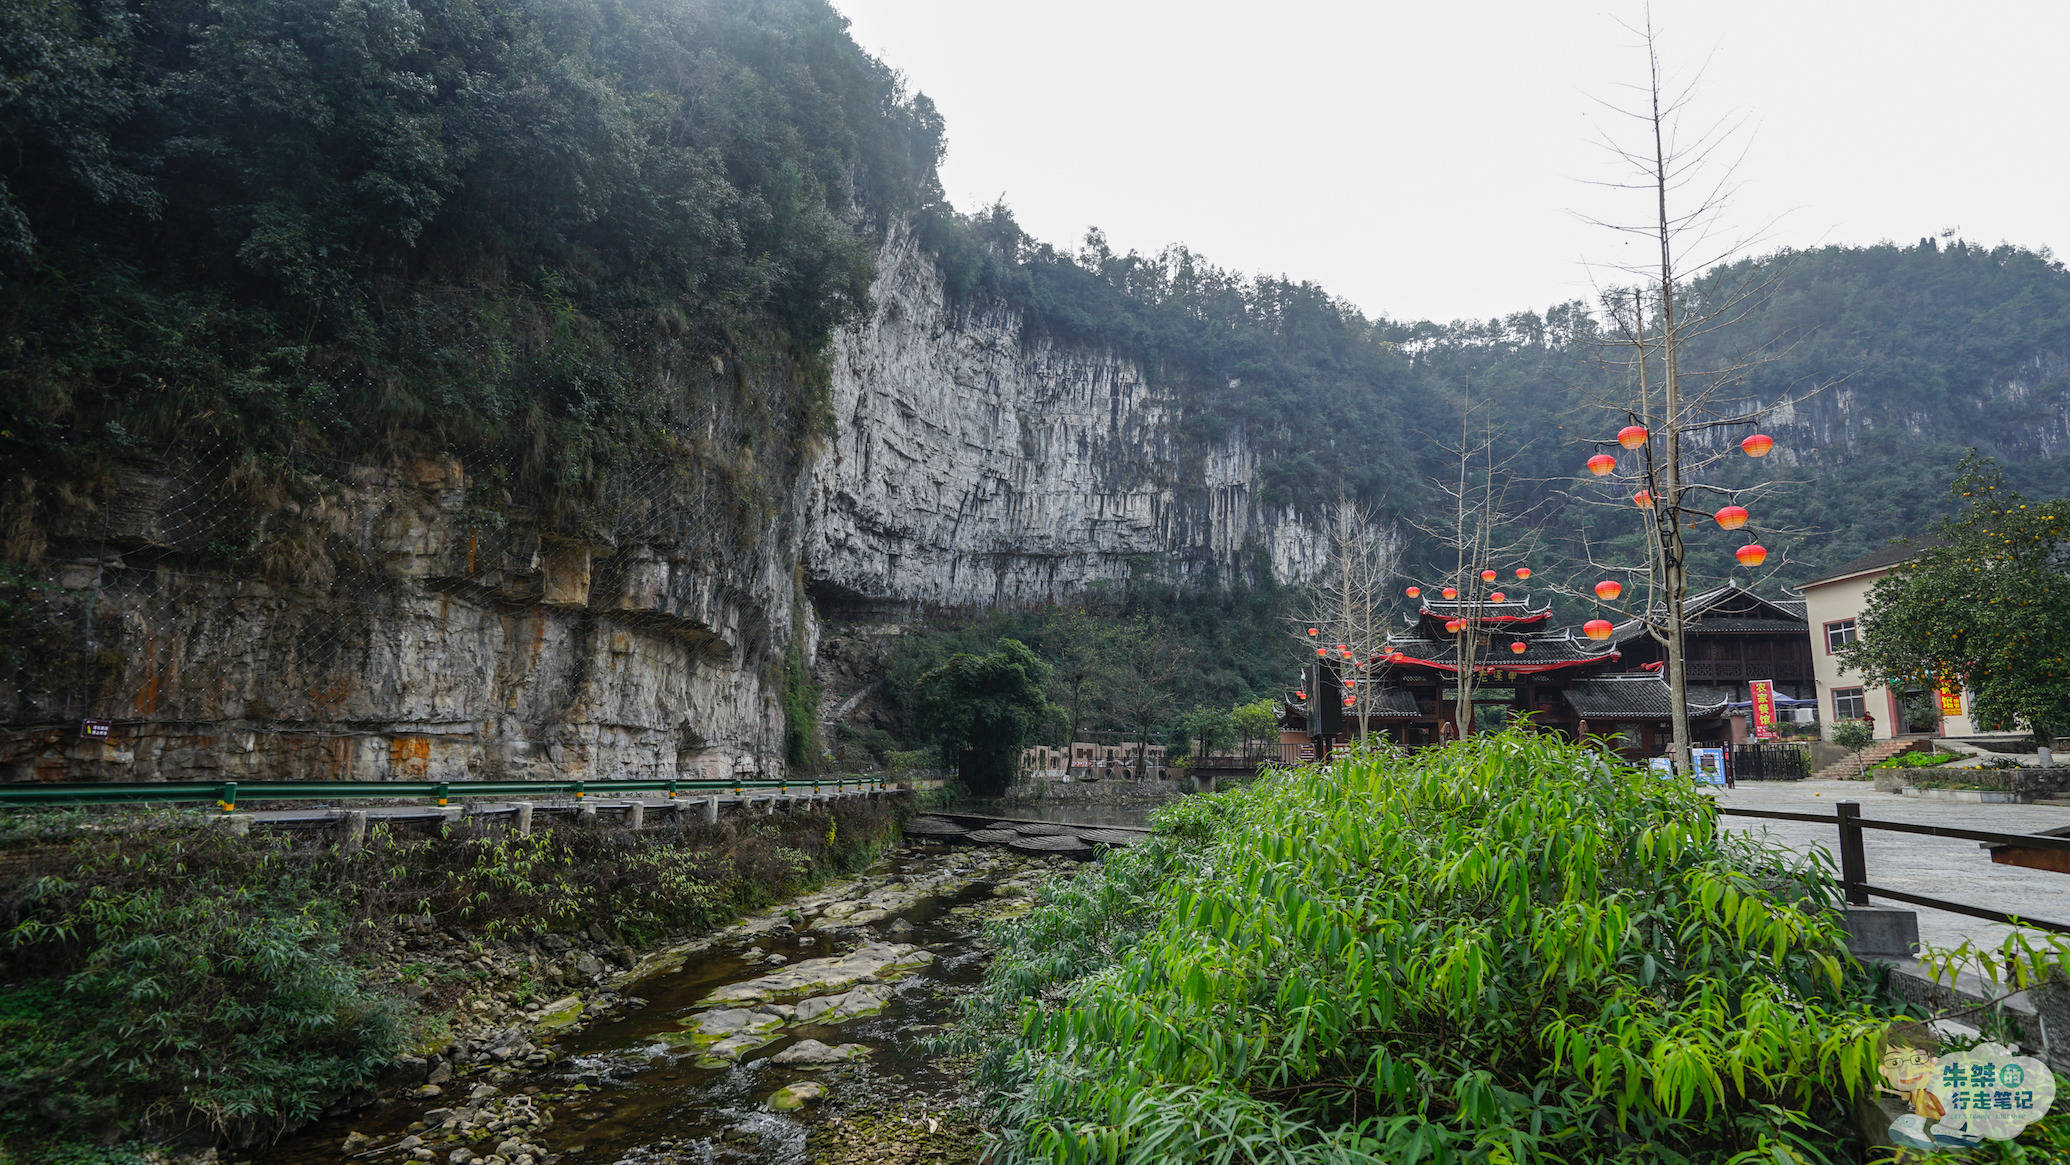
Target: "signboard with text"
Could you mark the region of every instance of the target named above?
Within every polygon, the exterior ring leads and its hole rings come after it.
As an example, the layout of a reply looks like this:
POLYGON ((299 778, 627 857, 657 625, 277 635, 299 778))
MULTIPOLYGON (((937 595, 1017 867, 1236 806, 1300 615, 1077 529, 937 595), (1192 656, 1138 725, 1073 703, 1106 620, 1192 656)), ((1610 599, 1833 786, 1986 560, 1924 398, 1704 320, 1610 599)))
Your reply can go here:
POLYGON ((1776 727, 1776 708, 1772 680, 1749 680, 1751 703, 1751 718, 1754 738, 1758 740, 1772 740, 1777 738, 1776 727))
POLYGON ((111 735, 111 722, 103 719, 87 719, 82 721, 80 733, 81 737, 87 739, 102 740, 109 739, 111 735))
POLYGON ((1962 714, 1962 697, 1959 691, 1944 687, 1939 690, 1940 711, 1944 717, 1953 716, 1958 716, 1962 714))

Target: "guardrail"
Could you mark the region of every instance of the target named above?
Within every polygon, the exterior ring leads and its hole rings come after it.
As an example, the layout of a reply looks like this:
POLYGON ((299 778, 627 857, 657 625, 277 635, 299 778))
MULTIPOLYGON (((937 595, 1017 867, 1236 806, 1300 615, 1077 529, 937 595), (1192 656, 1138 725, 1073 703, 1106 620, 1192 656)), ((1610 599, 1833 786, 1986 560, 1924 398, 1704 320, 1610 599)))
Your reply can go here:
POLYGON ((1847 905, 1867 906, 1871 895, 1996 922, 2070 935, 2070 924, 2032 918, 1872 885, 1868 881, 1862 831, 1870 829, 1974 841, 1989 844, 2012 844, 2034 849, 2070 851, 2070 838, 1996 832, 1863 819, 1858 801, 1844 800, 1836 803, 1836 815, 1741 809, 1720 806, 1718 812, 1725 816, 1809 822, 1837 826, 1842 890, 1847 905))
POLYGON ((233 811, 241 798, 256 801, 307 800, 414 800, 430 798, 443 807, 451 798, 527 798, 571 795, 578 800, 594 795, 612 796, 663 792, 670 800, 687 793, 728 793, 743 795, 748 791, 809 792, 881 791, 885 786, 881 778, 847 778, 832 780, 722 780, 465 781, 459 782, 386 781, 329 782, 83 783, 0 785, 0 808, 88 804, 170 804, 213 803, 223 812, 233 811))

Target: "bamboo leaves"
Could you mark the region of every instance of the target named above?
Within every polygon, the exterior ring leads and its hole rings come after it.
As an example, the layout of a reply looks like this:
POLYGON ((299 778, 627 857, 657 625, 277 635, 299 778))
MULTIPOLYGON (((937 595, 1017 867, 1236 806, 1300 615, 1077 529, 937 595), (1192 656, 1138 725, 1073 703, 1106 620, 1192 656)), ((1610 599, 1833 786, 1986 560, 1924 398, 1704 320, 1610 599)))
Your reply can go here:
MULTIPOLYGON (((1061 1002, 1027 1003, 1000 1094, 1006 1161, 1721 1161, 1749 1154, 1847 1152, 1792 1130, 1842 1127, 1841 1108, 1865 1087, 1880 1026, 1810 873, 1780 853, 1716 835, 1714 811, 1702 794, 1543 739, 1513 733, 1411 756, 1365 753, 1185 805, 1152 846, 1085 875, 1056 904, 1066 918, 1100 900, 1104 881, 1140 890, 1142 929, 1111 965, 1065 986, 1061 1002), (1144 862, 1157 864, 1162 882, 1143 881, 1144 862)), ((1015 926, 1051 929, 1044 906, 1015 926)), ((1008 930, 1004 967, 1019 960, 1008 930)))

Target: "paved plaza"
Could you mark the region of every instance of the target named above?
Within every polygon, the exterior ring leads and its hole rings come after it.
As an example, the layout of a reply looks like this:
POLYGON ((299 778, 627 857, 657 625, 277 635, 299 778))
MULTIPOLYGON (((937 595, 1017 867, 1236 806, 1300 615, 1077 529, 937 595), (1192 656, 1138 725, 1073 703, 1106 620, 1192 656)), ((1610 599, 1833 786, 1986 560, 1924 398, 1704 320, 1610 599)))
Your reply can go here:
MULTIPOLYGON (((1864 829, 1867 880, 1872 885, 2070 924, 2070 875, 1994 863, 1979 842, 1864 829)), ((1736 789, 1714 791, 1723 805, 1740 809, 1835 814, 1834 804, 1849 799, 1859 802, 1863 819, 2015 833, 2036 833, 2070 825, 2070 807, 1932 801, 1878 792, 1866 781, 1808 780, 1792 782, 1743 782, 1736 789)), ((1923 907, 1917 909, 1921 941, 1932 946, 1951 946, 1966 939, 1981 947, 1996 945, 2013 927, 1923 907)), ((1837 875, 1837 826, 1803 822, 1724 817, 1725 828, 1767 832, 1771 838, 1803 853, 1817 846, 1829 854, 1837 875)), ((1872 903, 1904 908, 1906 904, 1871 898, 1872 903)))

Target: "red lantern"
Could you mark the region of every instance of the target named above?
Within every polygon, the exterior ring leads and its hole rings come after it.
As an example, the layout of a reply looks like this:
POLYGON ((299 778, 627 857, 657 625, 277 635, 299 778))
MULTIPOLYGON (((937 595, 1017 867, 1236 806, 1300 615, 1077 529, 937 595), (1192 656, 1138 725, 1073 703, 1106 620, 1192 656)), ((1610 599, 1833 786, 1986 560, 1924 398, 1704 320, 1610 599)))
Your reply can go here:
POLYGON ((1743 527, 1749 519, 1749 513, 1745 508, 1734 505, 1719 509, 1714 516, 1717 523, 1723 529, 1731 530, 1743 527))
POLYGON ((1307 695, 1304 690, 1297 690, 1295 696, 1297 700, 1307 700, 1307 695))
POLYGON ((1767 556, 1767 552, 1764 547, 1756 543, 1740 547, 1735 553, 1737 560, 1743 565, 1750 567, 1755 567, 1764 563, 1767 556))
POLYGON ((1415 586, 1409 586, 1405 591, 1407 597, 1415 598, 1420 596, 1421 592, 1420 588, 1415 586))
POLYGON ((1343 686, 1347 688, 1354 688, 1357 682, 1356 679, 1347 677, 1343 681, 1343 686))
POLYGON ((1311 627, 1306 630, 1309 637, 1314 638, 1318 636, 1319 632, 1318 628, 1311 627))
POLYGON ((1506 593, 1498 591, 1492 593, 1489 597, 1492 602, 1498 603, 1507 602, 1506 593))
POLYGON ((1455 634, 1459 633, 1464 627, 1464 623, 1462 620, 1455 619, 1446 621, 1445 628, 1447 632, 1455 634))
POLYGON ((1492 569, 1484 569, 1480 574, 1480 578, 1485 582, 1493 582, 1498 576, 1496 571, 1492 569))
POLYGON ((1606 453, 1598 453, 1588 459, 1586 464, 1588 469, 1593 475, 1600 476, 1606 475, 1616 470, 1617 462, 1615 457, 1606 453))
POLYGON ((1532 571, 1527 567, 1517 567, 1514 573, 1516 578, 1520 580, 1528 579, 1532 575, 1532 571))
POLYGON ((1622 428, 1617 435, 1618 444, 1626 449, 1636 449, 1645 444, 1649 435, 1646 427, 1634 424, 1622 428))
POLYGON ((1757 433, 1747 437, 1740 443, 1740 447, 1748 456, 1758 458, 1767 455, 1772 449, 1774 445, 1773 437, 1763 434, 1757 433))
POLYGON ((1347 708, 1352 707, 1354 703, 1354 697, 1347 696, 1342 699, 1342 705, 1347 708))
POLYGON ((1456 588, 1446 587, 1441 592, 1443 598, 1450 600, 1454 600, 1458 597, 1458 592, 1456 588))
POLYGON ((1514 653, 1521 654, 1527 651, 1527 644, 1522 641, 1513 641, 1509 649, 1514 653))
POLYGON ((1594 588, 1595 594, 1604 601, 1616 600, 1622 592, 1622 584, 1614 580, 1604 580, 1597 583, 1594 588))
POLYGON ((1321 658, 1326 657, 1327 653, 1326 647, 1318 646, 1315 649, 1316 657, 1321 658))
POLYGON ((1601 641, 1610 638, 1614 630, 1613 626, 1608 620, 1597 619, 1584 623, 1583 630, 1589 639, 1601 641))
POLYGON ((1643 490, 1633 495, 1632 500, 1637 507, 1644 508, 1651 508, 1654 503, 1653 495, 1648 491, 1643 490))

